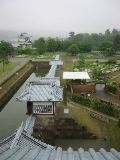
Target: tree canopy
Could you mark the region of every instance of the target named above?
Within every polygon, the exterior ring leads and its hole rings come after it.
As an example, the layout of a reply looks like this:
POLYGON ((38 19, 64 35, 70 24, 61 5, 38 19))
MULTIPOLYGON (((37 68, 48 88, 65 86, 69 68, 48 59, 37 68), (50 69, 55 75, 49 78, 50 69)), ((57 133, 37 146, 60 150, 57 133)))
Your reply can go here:
POLYGON ((7 61, 8 63, 8 56, 13 55, 14 54, 14 50, 13 46, 9 43, 4 41, 1 41, 0 44, 0 60, 3 64, 3 72, 4 70, 4 66, 7 61))
POLYGON ((110 54, 115 54, 115 51, 120 51, 120 31, 116 30, 118 29, 113 29, 111 32, 108 28, 105 32, 106 33, 90 33, 92 34, 86 33, 81 33, 75 34, 75 32, 73 31, 70 32, 68 37, 63 39, 55 38, 39 38, 39 39, 35 41, 33 46, 37 49, 38 53, 41 54, 45 53, 46 51, 49 52, 64 51, 68 51, 68 48, 72 45, 73 45, 72 47, 78 46, 76 48, 78 47, 79 51, 81 53, 91 52, 91 50, 96 51, 102 51, 103 54, 107 54, 112 55, 110 54))
POLYGON ((113 45, 115 50, 118 51, 120 51, 120 34, 116 35, 113 41, 113 45))
POLYGON ((78 44, 72 44, 72 46, 71 44, 67 50, 69 54, 70 53, 73 55, 75 55, 79 53, 79 49, 77 45, 78 44))
POLYGON ((33 46, 38 50, 36 51, 40 54, 44 54, 45 53, 47 48, 45 39, 41 37, 42 38, 40 38, 37 40, 35 40, 33 46))
POLYGON ((10 43, 3 41, 1 41, 0 44, 0 58, 3 58, 13 54, 14 53, 14 49, 12 45, 10 43))

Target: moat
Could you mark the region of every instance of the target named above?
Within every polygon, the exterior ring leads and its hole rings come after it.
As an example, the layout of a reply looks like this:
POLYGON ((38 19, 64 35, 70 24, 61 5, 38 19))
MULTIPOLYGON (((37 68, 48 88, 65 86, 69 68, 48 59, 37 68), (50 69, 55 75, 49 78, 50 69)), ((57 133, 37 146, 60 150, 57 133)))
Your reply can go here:
POLYGON ((20 94, 25 87, 26 83, 32 80, 39 80, 40 75, 41 76, 44 76, 48 71, 48 69, 40 69, 40 70, 33 72, 30 76, 23 84, 13 96, 10 100, 4 107, 2 111, 0 113, 0 140, 4 139, 5 138, 10 135, 20 126, 21 122, 25 120, 27 118, 26 113, 26 104, 25 102, 21 103, 16 101, 16 97, 20 94))

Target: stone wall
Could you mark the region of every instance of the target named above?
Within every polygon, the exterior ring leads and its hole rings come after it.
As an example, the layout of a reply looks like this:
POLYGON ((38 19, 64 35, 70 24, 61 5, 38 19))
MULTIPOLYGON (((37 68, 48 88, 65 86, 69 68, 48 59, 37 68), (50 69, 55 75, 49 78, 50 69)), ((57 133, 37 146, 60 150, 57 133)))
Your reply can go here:
POLYGON ((32 61, 33 65, 37 68, 41 68, 48 69, 50 68, 49 61, 32 61))
MULTIPOLYGON (((33 71, 34 67, 35 66, 30 66, 32 67, 28 69, 30 70, 26 70, 23 75, 22 75, 19 77, 18 78, 10 87, 10 88, 7 89, 9 90, 5 90, 3 95, 1 96, 0 97, 0 112, 2 110, 4 106, 10 99, 13 95, 24 82, 30 75, 33 71)), ((26 66, 29 62, 27 64, 20 69, 19 68, 18 72, 26 66)), ((9 80, 12 76, 4 82, 4 84, 8 82, 6 81, 9 80)))
MULTIPOLYGON (((12 96, 24 82, 30 75, 37 66, 37 68, 41 68, 44 69, 42 68, 48 69, 50 68, 49 63, 49 61, 31 61, 31 60, 16 72, 20 72, 21 69, 25 68, 28 64, 28 63, 32 63, 33 65, 29 70, 25 70, 25 73, 20 77, 18 77, 18 78, 8 90, 6 90, 3 96, 0 96, 0 111, 2 110, 5 105, 10 99, 12 96)), ((13 75, 11 76, 2 83, 1 85, 7 83, 7 82, 13 75)))
POLYGON ((120 100, 120 89, 118 89, 117 94, 117 95, 120 100))
POLYGON ((96 91, 96 85, 94 84, 78 84, 80 85, 76 84, 72 84, 71 87, 73 91, 73 92, 78 93, 95 93, 96 91))
MULTIPOLYGON (((77 139, 75 138, 82 139, 97 139, 97 136, 89 131, 88 131, 87 127, 82 125, 83 124, 79 124, 72 118, 62 118, 56 119, 51 122, 51 118, 47 117, 45 117, 45 121, 41 120, 41 118, 37 118, 34 127, 34 134, 33 132, 34 137, 42 139, 45 142, 54 145, 55 141, 55 139, 59 139, 64 138, 69 139, 77 139)), ((54 120, 54 117, 53 118, 54 120)))

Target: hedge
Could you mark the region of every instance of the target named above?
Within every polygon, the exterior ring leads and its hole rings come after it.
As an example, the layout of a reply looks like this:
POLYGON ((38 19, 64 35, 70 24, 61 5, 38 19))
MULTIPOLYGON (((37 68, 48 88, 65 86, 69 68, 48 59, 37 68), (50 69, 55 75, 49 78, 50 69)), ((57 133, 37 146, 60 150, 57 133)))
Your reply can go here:
POLYGON ((90 97, 86 96, 80 95, 73 93, 71 97, 71 100, 75 102, 79 103, 93 109, 101 112, 106 114, 110 116, 117 117, 119 116, 119 112, 115 107, 114 105, 108 102, 105 102, 98 99, 91 99, 90 97))
POLYGON ((109 84, 108 87, 108 91, 114 94, 116 94, 117 90, 117 87, 111 84, 109 84))

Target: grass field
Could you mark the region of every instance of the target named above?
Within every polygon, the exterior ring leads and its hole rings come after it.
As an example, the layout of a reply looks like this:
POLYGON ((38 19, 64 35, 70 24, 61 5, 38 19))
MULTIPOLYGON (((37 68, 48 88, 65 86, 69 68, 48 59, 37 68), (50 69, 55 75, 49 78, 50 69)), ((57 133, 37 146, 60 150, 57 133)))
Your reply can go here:
POLYGON ((112 147, 116 148, 116 149, 120 150, 120 127, 118 127, 117 122, 115 122, 111 121, 108 125, 107 128, 108 126, 108 132, 110 140, 111 146, 112 147))
POLYGON ((107 135, 106 123, 100 121, 94 118, 92 118, 86 110, 80 107, 75 104, 76 105, 70 104, 68 104, 70 111, 70 115, 74 117, 77 122, 86 126, 89 130, 90 131, 96 135, 97 135, 98 138, 105 138, 109 137, 107 135))
POLYGON ((19 62, 13 62, 11 63, 5 64, 4 69, 4 73, 3 70, 3 65, 4 64, 0 63, 0 77, 1 77, 8 73, 9 72, 18 65, 19 65, 19 62))
POLYGON ((54 58, 56 54, 54 53, 56 52, 47 52, 42 55, 38 54, 26 54, 18 55, 15 57, 22 58, 31 58, 42 59, 46 58, 44 59, 50 58, 54 58))
POLYGON ((14 74, 6 81, 4 81, 6 82, 2 84, 2 89, 0 91, 0 96, 3 96, 11 87, 12 86, 16 83, 16 81, 22 77, 25 73, 33 67, 33 64, 32 63, 28 63, 27 65, 22 68, 19 72, 16 72, 19 74, 14 74))
POLYGON ((116 83, 120 84, 120 73, 114 80, 116 83))
POLYGON ((117 72, 111 73, 110 77, 112 80, 113 81, 119 84, 120 84, 120 71, 115 71, 117 72))

